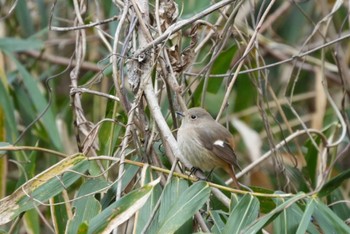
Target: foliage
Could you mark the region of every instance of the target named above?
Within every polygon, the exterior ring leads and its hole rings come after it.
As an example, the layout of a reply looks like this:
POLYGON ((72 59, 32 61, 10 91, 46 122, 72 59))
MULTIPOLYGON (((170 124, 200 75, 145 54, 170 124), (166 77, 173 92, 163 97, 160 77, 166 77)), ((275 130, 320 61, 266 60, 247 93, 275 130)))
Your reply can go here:
POLYGON ((341 0, 329 1, 244 1, 240 0, 152 1, 54 1, 0 1, 0 233, 109 233, 114 230, 124 233, 193 233, 197 232, 230 233, 350 233, 349 184, 349 144, 350 85, 348 77, 349 67, 349 3, 341 0), (241 169, 237 174, 245 188, 240 190, 229 187, 226 174, 217 169, 208 177, 210 181, 199 181, 174 159, 180 154, 176 142, 176 130, 180 123, 175 113, 194 106, 203 106, 220 122, 229 128, 234 136, 241 169))

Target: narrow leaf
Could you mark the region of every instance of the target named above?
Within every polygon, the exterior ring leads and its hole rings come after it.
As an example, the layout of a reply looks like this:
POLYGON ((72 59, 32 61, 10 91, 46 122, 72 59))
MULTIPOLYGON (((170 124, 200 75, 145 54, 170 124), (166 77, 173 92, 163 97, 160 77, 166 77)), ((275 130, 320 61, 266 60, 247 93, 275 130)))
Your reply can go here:
POLYGON ((127 220, 135 214, 144 205, 151 194, 154 187, 159 183, 160 179, 158 179, 150 183, 137 190, 133 191, 119 200, 114 203, 104 210, 98 215, 94 217, 91 221, 89 226, 88 233, 94 234, 99 233, 109 233, 115 228, 127 220))
POLYGON ((350 233, 350 227, 346 225, 344 221, 339 218, 330 208, 321 202, 322 201, 316 200, 315 205, 314 217, 317 222, 317 223, 323 231, 323 233, 350 233))
POLYGON ((346 180, 350 178, 350 169, 349 169, 345 171, 344 171, 338 175, 333 178, 325 184, 319 192, 317 196, 322 197, 326 196, 332 192, 337 188, 346 180))
POLYGON ((258 199, 253 196, 249 194, 245 194, 240 200, 239 202, 232 211, 227 221, 227 223, 223 233, 226 234, 237 233, 241 233, 241 231, 251 223, 258 217, 259 213, 259 203, 258 199))
MULTIPOLYGON (((16 65, 17 68, 23 79, 23 82, 38 113, 42 112, 47 108, 48 104, 45 97, 40 90, 38 82, 31 75, 26 69, 11 53, 7 53, 12 60, 16 65)), ((42 117, 41 120, 49 136, 51 141, 56 148, 57 149, 62 149, 61 141, 59 137, 60 135, 56 126, 56 119, 51 109, 49 108, 42 117)))
POLYGON ((188 182, 184 180, 177 178, 173 178, 170 184, 167 185, 164 191, 164 195, 163 195, 159 213, 159 223, 161 223, 165 222, 165 219, 169 211, 180 197, 188 188, 188 182))
POLYGON ((82 175, 78 174, 85 172, 88 168, 89 163, 84 155, 80 154, 77 154, 64 159, 31 179, 20 187, 10 195, 0 200, 0 225, 9 222, 23 212, 33 208, 41 202, 43 202, 58 194, 76 181, 82 175))
POLYGON ((73 201, 74 212, 75 210, 73 219, 68 222, 66 233, 77 233, 80 225, 85 222, 86 224, 101 211, 101 205, 94 196, 96 192, 104 188, 107 188, 109 184, 106 180, 96 180, 92 179, 87 181, 81 186, 77 195, 77 200, 73 201))
POLYGON ((39 50, 45 47, 43 42, 36 39, 27 39, 9 38, 0 38, 0 50, 2 50, 10 52, 15 52, 33 50, 39 50))
MULTIPOLYGON (((152 224, 148 227, 147 231, 151 233, 156 233, 159 228, 159 227, 164 221, 169 211, 173 206, 179 198, 186 190, 189 186, 187 181, 177 178, 172 178, 171 182, 170 183, 166 185, 163 192, 161 204, 159 208, 159 212, 156 213, 155 217, 151 217, 150 216, 146 217, 147 222, 151 218, 152 218, 151 223, 152 224)), ((138 230, 143 230, 144 226, 140 229, 138 230)), ((152 210, 151 214, 153 212, 153 208, 152 210)))
POLYGON ((2 109, 5 120, 6 125, 6 129, 8 129, 8 131, 6 135, 8 135, 7 139, 5 139, 9 141, 13 140, 14 141, 17 137, 17 125, 15 115, 15 111, 16 113, 14 106, 13 101, 10 97, 9 93, 8 93, 6 88, 7 84, 8 83, 4 84, 2 80, 0 80, 0 105, 2 109))
POLYGON ((210 211, 210 216, 212 219, 214 224, 211 230, 214 233, 220 234, 223 233, 225 227, 225 223, 223 221, 221 217, 222 213, 222 212, 217 211, 213 210, 215 211, 210 211))
MULTIPOLYGON (((137 213, 135 217, 134 229, 134 233, 136 234, 140 234, 144 228, 151 216, 156 204, 160 197, 162 192, 162 189, 160 185, 156 185, 158 186, 155 186, 150 197, 145 204, 137 213)), ((156 176, 152 170, 148 170, 150 176, 145 180, 149 181, 152 177, 156 176)), ((157 215, 153 218, 153 222, 151 225, 155 223, 157 224, 158 217, 157 215)), ((153 225, 149 229, 153 228, 153 225)))
POLYGON ((207 183, 201 181, 194 184, 183 192, 179 198, 165 216, 164 221, 160 224, 160 228, 157 233, 172 233, 174 232, 199 210, 209 197, 210 193, 210 189, 207 183))
POLYGON ((52 222, 55 229, 55 233, 58 234, 64 234, 67 226, 68 218, 71 206, 66 204, 70 204, 68 200, 68 196, 61 195, 67 191, 63 191, 63 192, 50 199, 51 217, 52 222))
POLYGON ((297 229, 296 234, 304 234, 308 228, 308 227, 310 224, 315 205, 314 199, 308 199, 308 202, 303 214, 303 215, 297 229))
POLYGON ((249 233, 251 234, 259 232, 260 230, 272 221, 285 209, 292 204, 305 197, 305 194, 303 193, 298 193, 298 194, 284 202, 278 206, 273 210, 267 214, 256 220, 243 231, 242 233, 249 233))

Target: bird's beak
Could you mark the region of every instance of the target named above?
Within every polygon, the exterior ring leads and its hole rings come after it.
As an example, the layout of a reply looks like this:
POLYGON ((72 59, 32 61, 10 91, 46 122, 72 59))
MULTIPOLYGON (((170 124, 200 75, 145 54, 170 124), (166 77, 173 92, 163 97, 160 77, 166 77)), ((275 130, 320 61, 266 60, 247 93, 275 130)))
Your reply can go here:
POLYGON ((176 114, 181 117, 182 117, 186 116, 182 113, 184 112, 178 112, 177 110, 176 114))

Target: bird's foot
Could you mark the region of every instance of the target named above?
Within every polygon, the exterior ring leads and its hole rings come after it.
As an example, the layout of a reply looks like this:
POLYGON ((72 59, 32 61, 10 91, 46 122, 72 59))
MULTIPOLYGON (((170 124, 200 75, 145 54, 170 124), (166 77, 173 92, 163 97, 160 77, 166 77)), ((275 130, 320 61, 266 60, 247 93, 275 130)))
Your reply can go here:
POLYGON ((190 175, 188 176, 194 175, 199 179, 197 180, 201 180, 208 181, 208 177, 204 175, 203 171, 201 169, 194 167, 192 167, 190 171, 190 175))

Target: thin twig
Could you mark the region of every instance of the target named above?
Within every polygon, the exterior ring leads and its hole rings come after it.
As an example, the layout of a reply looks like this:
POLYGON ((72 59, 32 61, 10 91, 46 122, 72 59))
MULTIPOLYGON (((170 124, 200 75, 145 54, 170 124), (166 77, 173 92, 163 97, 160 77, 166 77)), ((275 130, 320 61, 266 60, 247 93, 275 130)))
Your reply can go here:
POLYGON ((35 146, 20 146, 6 145, 8 146, 4 146, 0 147, 0 151, 38 151, 47 153, 52 154, 58 156, 62 158, 64 158, 68 157, 68 155, 57 151, 45 148, 43 148, 35 146))
POLYGON ((16 7, 18 3, 18 0, 15 0, 10 8, 8 12, 5 16, 1 17, 0 18, 1 22, 2 21, 11 15, 16 7))
POLYGON ((251 170, 257 166, 263 161, 270 157, 274 151, 275 151, 282 147, 290 141, 299 136, 302 135, 309 133, 313 133, 319 135, 325 146, 326 145, 329 143, 327 139, 321 131, 314 129, 308 129, 307 131, 305 130, 299 130, 287 137, 281 142, 275 146, 276 147, 272 149, 267 152, 259 158, 260 159, 253 162, 242 170, 241 172, 237 173, 236 177, 239 178, 246 174, 251 170))
MULTIPOLYGON (((50 62, 54 64, 63 65, 70 65, 74 67, 77 65, 77 61, 72 59, 46 53, 42 53, 38 51, 24 51, 20 53, 26 54, 30 56, 41 60, 50 62)), ((96 65, 96 63, 89 62, 87 61, 83 61, 81 65, 80 65, 82 70, 87 70, 91 71, 100 72, 101 70, 101 68, 96 65)))
MULTIPOLYGON (((242 56, 242 58, 246 57, 252 48, 253 44, 255 41, 259 32, 260 28, 264 21, 267 16, 268 13, 272 7, 275 2, 275 0, 271 0, 264 13, 256 27, 252 36, 242 56)), ((238 73, 241 69, 243 65, 245 60, 243 59, 241 61, 238 65, 235 73, 228 87, 222 102, 222 104, 216 119, 219 120, 224 110, 227 105, 227 102, 234 84, 238 76, 238 73)))
POLYGON ((182 29, 183 27, 192 23, 199 19, 200 19, 209 14, 237 0, 224 0, 222 1, 217 2, 219 3, 214 4, 206 9, 188 19, 182 20, 177 22, 172 25, 161 35, 141 48, 141 49, 134 54, 134 57, 137 57, 142 53, 154 47, 160 43, 162 43, 165 39, 169 38, 170 35, 182 29))
POLYGON ((119 98, 113 95, 112 95, 105 93, 93 90, 85 88, 81 88, 77 87, 76 88, 72 88, 70 93, 72 94, 70 95, 77 93, 87 93, 103 97, 119 102, 120 100, 119 98))
POLYGON ((111 22, 118 20, 119 16, 114 16, 108 19, 102 20, 100 21, 87 24, 75 26, 69 27, 58 27, 49 25, 49 30, 56 31, 60 32, 71 31, 77 30, 90 28, 94 27, 111 22))

